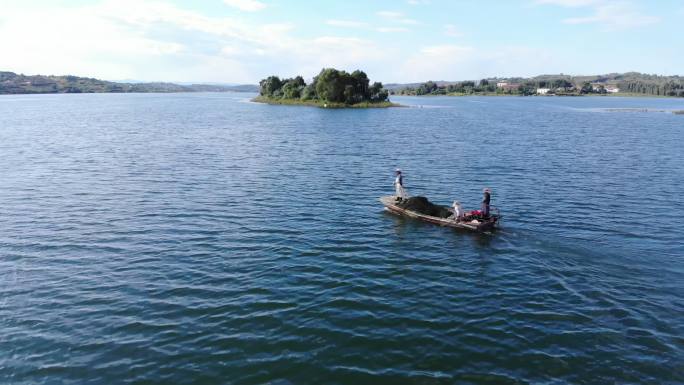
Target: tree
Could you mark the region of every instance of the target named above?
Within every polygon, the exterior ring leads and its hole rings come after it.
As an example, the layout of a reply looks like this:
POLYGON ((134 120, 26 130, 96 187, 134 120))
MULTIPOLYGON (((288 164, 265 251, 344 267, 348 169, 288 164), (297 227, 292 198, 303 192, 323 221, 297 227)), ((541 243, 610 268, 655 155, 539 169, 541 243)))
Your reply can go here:
POLYGON ((345 85, 342 81, 340 71, 332 68, 322 69, 315 81, 316 93, 320 99, 332 102, 344 102, 344 93, 345 85))
POLYGON ((351 75, 354 82, 354 91, 357 97, 361 100, 367 100, 369 97, 369 79, 364 71, 356 70, 351 75))
POLYGON ((344 102, 347 104, 353 104, 355 101, 355 97, 354 86, 349 84, 347 85, 346 85, 343 92, 344 98, 344 102))
POLYGON ((388 96, 388 92, 384 89, 382 83, 378 82, 374 82, 370 88, 370 100, 375 102, 379 102, 387 100, 388 96))
POLYGON ((282 83, 278 76, 271 76, 267 78, 260 81, 260 95, 269 97, 274 95, 274 93, 282 87, 282 83))
POLYGON ((580 93, 583 94, 588 94, 593 92, 593 88, 590 82, 584 82, 580 90, 580 93))
POLYGON ((312 100, 317 98, 315 88, 313 83, 304 87, 301 94, 301 99, 304 100, 312 100))
POLYGON ((289 81, 283 85, 282 90, 282 97, 288 99, 294 99, 299 98, 301 97, 301 93, 304 87, 302 86, 298 86, 295 82, 291 81, 289 81))
POLYGON ((560 88, 564 89, 569 88, 573 86, 574 85, 565 79, 555 79, 552 83, 553 88, 560 88))

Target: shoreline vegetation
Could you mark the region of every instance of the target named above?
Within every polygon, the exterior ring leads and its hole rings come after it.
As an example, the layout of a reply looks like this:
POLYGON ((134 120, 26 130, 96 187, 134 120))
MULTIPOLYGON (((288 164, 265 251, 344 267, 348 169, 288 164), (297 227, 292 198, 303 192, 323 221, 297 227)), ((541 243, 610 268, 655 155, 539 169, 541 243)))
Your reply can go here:
POLYGON ((307 85, 302 76, 286 79, 281 79, 277 76, 270 76, 260 81, 259 95, 251 100, 255 102, 272 104, 314 106, 324 108, 383 108, 400 106, 389 101, 389 93, 380 82, 371 83, 365 72, 359 70, 349 73, 332 68, 325 68, 307 85))
POLYGON ((62 76, 27 75, 4 71, 0 71, 0 95, 5 94, 11 95, 18 94, 48 94, 101 93, 165 93, 188 92, 255 92, 259 89, 254 85, 191 84, 186 85, 164 82, 118 82, 106 81, 93 78, 80 77, 68 75, 62 76))
POLYGON ((269 97, 260 95, 252 99, 252 102, 276 105, 288 105, 309 106, 323 108, 378 108, 401 107, 402 105, 388 101, 380 102, 363 102, 352 104, 351 105, 342 103, 328 102, 317 100, 286 99, 269 97))
POLYGON ((432 95, 455 96, 530 96, 534 95, 555 96, 572 96, 605 95, 628 97, 652 96, 657 97, 684 97, 684 77, 676 76, 666 76, 643 74, 635 72, 591 76, 549 75, 542 75, 531 78, 488 78, 477 81, 462 81, 458 82, 436 81, 429 81, 424 83, 404 84, 389 84, 390 95, 399 95, 426 96, 432 95))
POLYGON ((253 101, 274 104, 301 105, 336 108, 344 108, 352 106, 359 108, 401 106, 388 100, 390 95, 439 96, 597 96, 675 98, 684 97, 684 77, 642 74, 636 72, 589 76, 551 75, 542 75, 530 78, 489 78, 476 81, 429 81, 424 83, 388 84, 384 86, 377 82, 371 85, 365 73, 357 70, 351 74, 333 69, 327 69, 334 79, 329 79, 334 85, 329 84, 329 97, 338 99, 323 100, 317 95, 316 80, 327 70, 323 69, 311 85, 306 85, 300 75, 292 79, 280 79, 274 76, 261 80, 279 81, 279 91, 271 88, 272 94, 264 94, 263 85, 244 84, 240 85, 220 84, 178 84, 166 82, 116 82, 68 75, 62 76, 26 75, 0 70, 0 94, 111 93, 167 93, 190 92, 257 92, 261 95, 253 101), (294 84, 286 85, 291 80, 294 84))

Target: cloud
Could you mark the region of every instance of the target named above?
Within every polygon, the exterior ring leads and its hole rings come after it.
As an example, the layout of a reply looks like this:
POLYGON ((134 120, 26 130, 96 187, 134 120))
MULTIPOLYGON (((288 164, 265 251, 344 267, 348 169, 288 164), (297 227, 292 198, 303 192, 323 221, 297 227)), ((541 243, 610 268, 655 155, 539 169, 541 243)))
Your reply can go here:
POLYGON ((582 17, 565 18, 562 22, 566 24, 598 24, 602 26, 607 30, 619 30, 645 26, 659 22, 660 18, 655 16, 647 15, 643 13, 628 3, 608 3, 601 5, 595 7, 593 14, 582 17))
POLYGON ((451 24, 448 24, 444 26, 444 33, 446 36, 453 37, 461 37, 464 35, 455 25, 451 24))
POLYGON ((217 16, 208 16, 170 4, 147 0, 109 0, 91 5, 72 7, 21 5, 3 11, 3 21, 0 25, 0 43, 3 69, 32 74, 70 74, 109 79, 133 78, 142 80, 191 81, 253 82, 274 71, 285 76, 297 74, 313 75, 326 65, 340 68, 364 68, 370 75, 374 68, 377 74, 385 67, 387 57, 396 57, 398 53, 369 40, 336 36, 326 36, 311 38, 296 36, 294 25, 288 23, 270 24, 249 24, 239 19, 217 16))
POLYGON ((523 46, 502 46, 491 49, 478 48, 473 46, 446 44, 442 45, 425 46, 401 63, 397 64, 396 69, 392 75, 403 82, 421 82, 429 80, 474 80, 494 76, 531 76, 556 70, 561 72, 565 63, 547 51, 523 46))
POLYGON ((326 21, 326 24, 332 26, 342 27, 349 28, 364 28, 368 27, 368 23, 356 21, 346 20, 331 19, 326 21))
POLYGON ((407 0, 407 4, 412 5, 426 5, 430 4, 430 0, 407 0))
POLYGON ((389 19, 396 19, 404 16, 403 15, 403 14, 399 12, 391 11, 380 11, 376 13, 378 16, 389 19))
POLYGON ((571 17, 561 20, 565 24, 575 25, 584 24, 598 24, 606 30, 620 30, 645 26, 659 22, 661 18, 654 16, 645 14, 642 10, 638 9, 632 2, 619 0, 537 0, 536 3, 542 5, 553 5, 571 8, 591 8, 592 12, 590 15, 578 17, 571 17))
POLYGON ((388 33, 405 32, 409 32, 410 30, 406 28, 402 27, 380 27, 376 28, 376 31, 383 33, 388 33))
POLYGON ((601 1, 599 0, 537 0, 535 3, 543 5, 554 5, 566 7, 582 7, 592 5, 601 1))
POLYGON ((252 12, 259 11, 265 8, 266 4, 256 0, 223 0, 224 3, 229 6, 243 11, 252 12))
POLYGON ((379 16, 392 22, 404 24, 418 24, 418 21, 405 17, 404 13, 393 11, 380 11, 376 13, 379 16))
POLYGON ((453 59, 459 59, 460 57, 473 51, 473 48, 469 46, 447 45, 439 45, 435 46, 428 46, 421 49, 420 52, 425 55, 429 57, 450 57, 453 59))

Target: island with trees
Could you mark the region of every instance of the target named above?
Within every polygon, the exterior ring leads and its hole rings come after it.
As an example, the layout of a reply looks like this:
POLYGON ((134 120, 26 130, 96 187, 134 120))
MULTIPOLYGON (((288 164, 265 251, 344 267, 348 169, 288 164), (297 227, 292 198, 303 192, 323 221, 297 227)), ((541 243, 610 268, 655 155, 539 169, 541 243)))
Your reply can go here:
POLYGON ((358 70, 350 73, 332 68, 325 68, 314 78, 310 84, 306 84, 302 76, 286 79, 281 79, 277 76, 270 76, 260 81, 260 93, 253 101, 272 104, 303 105, 331 108, 366 108, 399 106, 389 101, 389 93, 380 82, 371 83, 365 72, 358 70))

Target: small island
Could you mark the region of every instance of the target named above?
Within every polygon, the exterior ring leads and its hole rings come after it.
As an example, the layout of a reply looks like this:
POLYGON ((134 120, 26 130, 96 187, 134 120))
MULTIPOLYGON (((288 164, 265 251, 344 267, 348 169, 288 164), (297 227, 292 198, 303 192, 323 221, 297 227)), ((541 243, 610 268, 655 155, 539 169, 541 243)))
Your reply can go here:
POLYGON ((256 102, 272 104, 300 105, 313 106, 328 108, 378 108, 400 106, 389 101, 389 93, 380 82, 371 83, 365 72, 358 70, 350 73, 332 68, 323 68, 308 86, 301 75, 288 79, 281 79, 277 76, 271 76, 260 81, 260 95, 252 100, 256 102))

